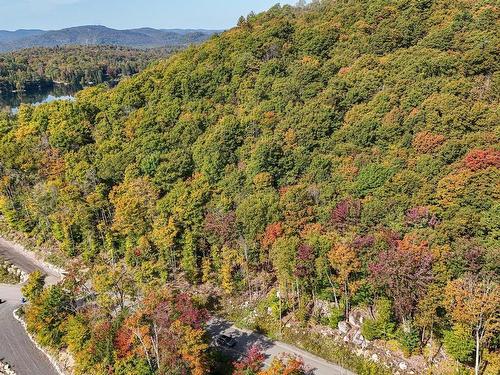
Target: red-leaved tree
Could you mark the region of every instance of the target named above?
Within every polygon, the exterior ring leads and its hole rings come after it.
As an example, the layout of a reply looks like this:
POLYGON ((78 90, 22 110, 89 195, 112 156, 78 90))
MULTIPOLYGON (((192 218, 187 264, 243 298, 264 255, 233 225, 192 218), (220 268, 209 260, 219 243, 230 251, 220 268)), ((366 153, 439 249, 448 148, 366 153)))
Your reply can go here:
POLYGON ((264 364, 265 356, 262 351, 261 347, 257 344, 253 344, 248 350, 244 358, 239 361, 234 363, 234 370, 233 375, 240 375, 257 374, 264 364))
POLYGON ((487 167, 492 166, 500 167, 500 151, 490 149, 488 150, 472 150, 465 156, 464 161, 466 167, 471 170, 474 171, 487 168, 487 167))
POLYGON ((412 317, 418 302, 427 289, 427 287, 432 280, 432 271, 433 257, 426 242, 419 241, 410 236, 406 236, 404 239, 396 241, 395 246, 391 246, 386 250, 381 252, 376 261, 369 265, 371 277, 374 285, 384 290, 386 294, 394 300, 394 305, 395 311, 399 319, 403 321, 412 317))

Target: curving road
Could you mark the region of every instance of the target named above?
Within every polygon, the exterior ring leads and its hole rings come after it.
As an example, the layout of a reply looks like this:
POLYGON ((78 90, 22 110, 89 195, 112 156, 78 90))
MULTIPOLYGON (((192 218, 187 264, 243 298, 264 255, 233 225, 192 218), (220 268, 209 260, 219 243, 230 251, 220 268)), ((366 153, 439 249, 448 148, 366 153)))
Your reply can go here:
POLYGON ((214 318, 208 322, 208 330, 211 336, 214 337, 220 334, 226 334, 235 338, 237 344, 232 348, 225 348, 228 354, 237 357, 244 355, 253 344, 258 344, 266 357, 265 364, 266 367, 270 365, 274 357, 284 353, 301 357, 312 375, 354 375, 354 373, 339 366, 298 348, 278 341, 273 341, 266 337, 257 333, 248 330, 240 329, 222 319, 214 318))
MULTIPOLYGON (((13 318, 13 311, 20 306, 21 292, 21 286, 0 284, 0 297, 3 301, 0 305, 0 360, 9 363, 17 375, 58 375, 58 374, 45 355, 35 347, 28 337, 24 329, 20 323, 13 318)), ((58 276, 49 270, 39 266, 35 260, 25 254, 16 246, 0 238, 0 257, 8 260, 20 268, 27 272, 31 272, 37 269, 40 269, 47 274, 47 280, 49 283, 57 280, 58 276)))
MULTIPOLYGON (((0 298, 8 301, 0 305, 0 359, 10 363, 18 375, 57 375, 57 373, 44 354, 37 349, 28 338, 24 329, 12 316, 13 311, 20 306, 21 293, 19 285, 12 286, 0 284, 0 298)), ((238 357, 245 354, 253 344, 259 344, 267 358, 265 362, 267 366, 271 363, 273 357, 283 353, 293 354, 302 357, 306 365, 314 375, 355 375, 352 372, 307 352, 290 345, 277 341, 273 341, 260 334, 250 331, 237 328, 226 321, 218 318, 213 318, 208 324, 208 330, 212 337, 223 333, 232 335, 236 339, 237 345, 230 349, 226 349, 231 355, 238 357)), ((39 264, 36 259, 24 252, 17 246, 0 238, 0 256, 27 272, 32 272, 38 269, 42 270, 47 276, 46 280, 48 284, 55 283, 60 276, 39 264)))

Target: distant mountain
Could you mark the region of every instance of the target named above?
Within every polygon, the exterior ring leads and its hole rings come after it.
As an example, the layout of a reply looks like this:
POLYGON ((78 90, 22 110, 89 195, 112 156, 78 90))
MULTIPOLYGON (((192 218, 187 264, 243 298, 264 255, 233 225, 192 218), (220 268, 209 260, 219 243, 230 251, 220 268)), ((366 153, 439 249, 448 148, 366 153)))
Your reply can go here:
POLYGON ((66 45, 111 45, 140 48, 185 46, 189 44, 202 42, 218 31, 213 30, 163 29, 144 28, 125 30, 119 30, 97 25, 88 25, 50 31, 34 30, 0 31, 0 52, 10 51, 20 49, 32 47, 50 47, 66 45))
POLYGON ((22 30, 12 31, 8 31, 0 30, 0 43, 8 42, 12 42, 17 40, 31 37, 40 35, 46 32, 42 30, 32 30, 20 29, 22 30))

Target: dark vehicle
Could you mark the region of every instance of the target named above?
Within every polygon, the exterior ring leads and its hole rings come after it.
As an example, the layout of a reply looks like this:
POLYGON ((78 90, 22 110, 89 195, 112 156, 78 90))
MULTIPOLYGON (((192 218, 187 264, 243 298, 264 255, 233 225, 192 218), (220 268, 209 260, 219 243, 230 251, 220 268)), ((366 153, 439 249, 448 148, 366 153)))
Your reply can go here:
POLYGON ((226 335, 222 334, 215 338, 215 344, 218 346, 222 346, 231 348, 235 346, 237 342, 236 341, 233 337, 226 335))

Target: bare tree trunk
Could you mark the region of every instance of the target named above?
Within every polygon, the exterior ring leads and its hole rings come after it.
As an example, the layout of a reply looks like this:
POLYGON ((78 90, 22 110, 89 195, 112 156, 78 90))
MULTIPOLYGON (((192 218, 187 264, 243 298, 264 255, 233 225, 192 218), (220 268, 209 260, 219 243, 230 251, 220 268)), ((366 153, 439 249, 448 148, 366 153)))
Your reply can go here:
POLYGON ((479 328, 477 328, 476 331, 476 346, 475 365, 475 375, 479 375, 480 354, 480 337, 479 328))
POLYGON ((329 282, 333 290, 334 298, 334 302, 337 309, 339 308, 338 297, 337 299, 336 289, 334 285, 328 272, 326 274, 329 282))
POLYGON ((135 331, 134 332, 134 333, 139 340, 143 349, 144 354, 145 353, 148 364, 152 372, 154 369, 150 356, 149 352, 142 338, 142 336, 135 331))
POLYGON ((152 339, 153 351, 154 349, 156 360, 157 368, 160 372, 161 369, 160 367, 161 359, 160 361, 159 346, 159 334, 158 332, 156 323, 153 323, 153 329, 154 335, 152 339))
POLYGON ((344 288, 345 310, 345 319, 348 320, 349 318, 350 310, 349 291, 347 281, 347 279, 344 284, 344 288))

